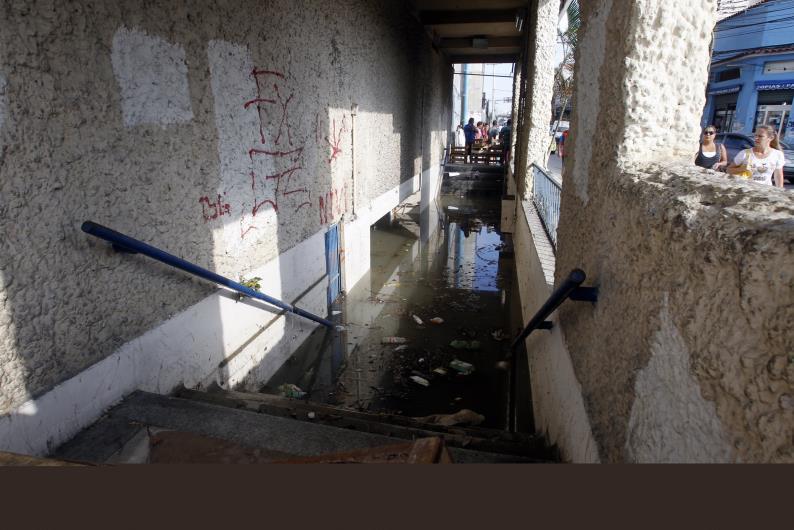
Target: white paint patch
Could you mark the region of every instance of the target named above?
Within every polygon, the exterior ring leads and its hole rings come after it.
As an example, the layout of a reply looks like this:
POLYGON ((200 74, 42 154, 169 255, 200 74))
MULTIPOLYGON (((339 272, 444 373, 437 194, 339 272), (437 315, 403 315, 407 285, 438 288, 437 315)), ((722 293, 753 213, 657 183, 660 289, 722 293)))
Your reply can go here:
POLYGON ((673 322, 666 295, 660 315, 661 327, 654 336, 651 346, 652 357, 648 364, 638 375, 635 386, 636 397, 630 415, 626 448, 631 461, 643 463, 711 463, 730 462, 732 451, 717 414, 715 405, 702 397, 698 383, 690 372, 690 354, 683 338, 673 322))
POLYGON ((612 8, 612 0, 605 0, 587 25, 587 29, 580 41, 580 68, 577 78, 576 103, 577 123, 573 137, 574 145, 574 162, 572 178, 577 196, 586 204, 589 199, 588 192, 589 170, 600 104, 599 75, 605 54, 606 42, 606 23, 612 8))
POLYGON ((193 117, 188 82, 184 48, 155 36, 150 36, 143 32, 121 26, 116 32, 113 39, 111 59, 115 76, 121 91, 122 116, 125 126, 130 127, 145 124, 153 124, 164 126, 169 124, 189 122, 193 117))
MULTIPOLYGON (((290 314, 281 317, 264 329, 280 310, 257 302, 238 302, 234 294, 221 290, 123 346, 116 352, 38 398, 24 403, 13 412, 0 418, 0 450, 37 455, 45 455, 99 417, 102 412, 136 389, 166 394, 181 383, 189 387, 218 380, 227 388, 240 384, 252 388, 271 377, 284 361, 317 326, 313 322, 290 314), (260 310, 263 305, 273 311, 260 310)), ((291 302, 310 285, 316 286, 295 305, 322 317, 327 314, 324 244, 324 232, 319 232, 251 273, 262 278, 262 292, 291 302)))

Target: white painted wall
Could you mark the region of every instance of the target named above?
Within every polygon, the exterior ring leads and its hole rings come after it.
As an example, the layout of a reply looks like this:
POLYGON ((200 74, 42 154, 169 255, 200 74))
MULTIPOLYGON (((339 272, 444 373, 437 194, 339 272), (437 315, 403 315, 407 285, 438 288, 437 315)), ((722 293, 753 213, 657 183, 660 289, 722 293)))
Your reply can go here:
MULTIPOLYGON (((533 332, 526 340, 534 415, 537 430, 544 434, 549 442, 557 445, 565 462, 595 463, 600 461, 599 455, 583 400, 581 386, 575 374, 564 336, 564 330, 555 311, 551 319, 555 327, 550 331, 541 330, 533 332)), ((514 246, 518 283, 524 323, 529 321, 553 291, 555 259, 551 245, 542 227, 539 217, 530 203, 523 201, 519 206, 514 237, 514 246)))

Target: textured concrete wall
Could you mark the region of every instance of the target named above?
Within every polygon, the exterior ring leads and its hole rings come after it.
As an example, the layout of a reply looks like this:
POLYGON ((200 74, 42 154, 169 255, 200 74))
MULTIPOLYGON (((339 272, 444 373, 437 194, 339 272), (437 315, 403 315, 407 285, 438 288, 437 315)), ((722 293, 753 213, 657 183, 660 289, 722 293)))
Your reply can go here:
MULTIPOLYGON (((0 225, 2 233, 0 267, 0 414, 68 379, 176 313, 206 298, 214 289, 138 256, 118 255, 78 230, 83 220, 92 219, 232 277, 250 276, 279 254, 305 241, 352 210, 352 104, 358 104, 355 202, 361 206, 411 181, 440 149, 450 117, 425 123, 423 147, 421 93, 425 92, 424 108, 438 112, 440 93, 424 88, 436 80, 424 74, 437 65, 419 24, 409 17, 403 2, 235 1, 190 5, 136 1, 120 3, 57 2, 43 0, 5 6, 0 14, 0 225)), ((296 275, 280 270, 282 285, 296 275)))
POLYGON ((558 281, 574 267, 581 267, 601 290, 598 304, 567 303, 560 309, 563 330, 603 461, 794 461, 794 371, 792 323, 794 316, 794 199, 789 192, 756 185, 692 166, 688 161, 698 142, 698 117, 703 104, 709 56, 709 33, 714 21, 714 2, 644 0, 628 7, 610 0, 581 3, 584 26, 577 57, 577 82, 572 129, 572 150, 568 152, 559 235, 556 277, 558 281))
POLYGON ((549 143, 549 125, 551 121, 551 101, 553 89, 554 66, 554 54, 557 32, 559 2, 552 0, 534 0, 528 3, 529 14, 527 18, 528 33, 523 52, 523 61, 520 67, 520 77, 517 71, 514 89, 514 128, 513 141, 515 145, 513 172, 518 192, 524 197, 532 188, 532 172, 527 169, 533 163, 546 167, 546 153, 549 143))

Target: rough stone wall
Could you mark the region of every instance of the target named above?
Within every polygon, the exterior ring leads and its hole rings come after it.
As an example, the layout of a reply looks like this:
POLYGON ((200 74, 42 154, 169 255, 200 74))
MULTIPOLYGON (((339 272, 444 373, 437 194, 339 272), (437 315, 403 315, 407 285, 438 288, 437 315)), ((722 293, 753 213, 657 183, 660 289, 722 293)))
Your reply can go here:
POLYGON ((84 220, 92 219, 236 279, 338 220, 351 207, 351 105, 359 104, 355 135, 366 142, 357 148, 357 201, 365 202, 415 176, 421 152, 419 93, 415 78, 423 57, 433 53, 417 22, 410 18, 403 2, 286 0, 209 2, 188 5, 140 0, 127 2, 41 1, 3 4, 0 13, 0 304, 0 414, 79 372, 164 319, 206 297, 213 289, 141 257, 116 254, 78 229, 84 220))
POLYGON ((514 88, 514 106, 519 106, 521 110, 514 112, 514 129, 513 140, 515 144, 514 173, 518 190, 522 197, 527 195, 532 188, 532 172, 527 169, 533 162, 545 168, 547 151, 549 143, 549 124, 551 120, 551 101, 553 92, 554 64, 554 54, 557 32, 559 3, 553 0, 536 0, 528 3, 530 14, 527 18, 528 34, 524 48, 524 60, 520 68, 523 75, 519 75, 517 70, 514 88), (515 93, 517 87, 520 93, 515 93))
MULTIPOLYGON (((545 168, 550 138, 549 133, 549 125, 551 121, 551 102, 553 93, 555 44, 557 39, 557 31, 559 2, 552 0, 540 0, 538 5, 534 31, 531 33, 530 48, 532 69, 527 101, 528 109, 527 128, 527 152, 525 158, 527 167, 534 163, 545 168)), ((523 188, 528 191, 532 189, 533 172, 527 169, 524 176, 526 182, 523 188)))
POLYGON ((598 304, 565 303, 559 316, 601 456, 604 461, 710 462, 717 461, 794 461, 794 357, 794 335, 790 332, 794 309, 794 199, 789 192, 759 186, 691 166, 689 160, 697 147, 698 116, 704 102, 709 50, 708 32, 714 21, 714 3, 648 0, 626 5, 608 0, 582 3, 583 28, 577 58, 577 82, 571 138, 562 203, 556 276, 558 282, 574 267, 582 267, 601 292, 598 304))

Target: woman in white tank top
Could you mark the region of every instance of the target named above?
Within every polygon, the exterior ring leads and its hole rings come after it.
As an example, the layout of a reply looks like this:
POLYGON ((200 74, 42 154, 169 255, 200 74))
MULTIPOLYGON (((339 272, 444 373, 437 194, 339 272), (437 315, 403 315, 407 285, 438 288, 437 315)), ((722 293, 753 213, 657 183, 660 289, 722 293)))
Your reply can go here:
POLYGON ((773 185, 783 189, 783 168, 785 164, 785 155, 778 149, 777 132, 771 127, 763 125, 756 128, 754 148, 741 151, 734 157, 733 164, 726 171, 731 174, 741 176, 761 184, 773 185))

